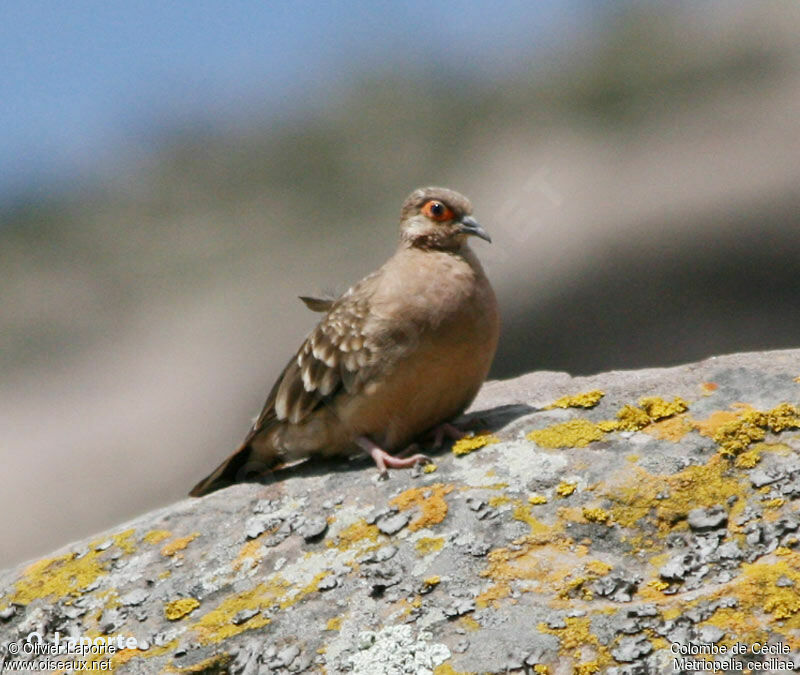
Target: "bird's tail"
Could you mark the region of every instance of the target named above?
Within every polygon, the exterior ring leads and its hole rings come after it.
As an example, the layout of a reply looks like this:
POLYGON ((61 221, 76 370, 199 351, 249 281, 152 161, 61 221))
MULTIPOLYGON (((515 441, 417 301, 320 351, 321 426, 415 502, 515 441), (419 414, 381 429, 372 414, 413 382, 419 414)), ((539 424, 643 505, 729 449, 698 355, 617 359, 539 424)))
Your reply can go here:
POLYGON ((257 457, 251 444, 246 442, 242 447, 235 452, 221 464, 209 475, 198 483, 190 492, 190 496, 199 497, 236 483, 251 481, 271 470, 281 462, 276 459, 272 464, 265 462, 257 457))

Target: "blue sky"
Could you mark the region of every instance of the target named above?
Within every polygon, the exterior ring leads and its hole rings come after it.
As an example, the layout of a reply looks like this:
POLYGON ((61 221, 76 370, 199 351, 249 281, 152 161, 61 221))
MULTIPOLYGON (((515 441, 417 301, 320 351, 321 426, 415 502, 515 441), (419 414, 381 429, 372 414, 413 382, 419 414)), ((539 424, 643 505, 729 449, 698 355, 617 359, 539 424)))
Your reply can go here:
POLYGON ((481 2, 394 2, 359 0, 348 2, 233 1, 77 0, 62 3, 39 0, 4 1, 0 16, 0 193, 35 184, 43 179, 88 172, 123 148, 136 149, 156 127, 198 117, 221 124, 298 105, 316 106, 329 93, 359 73, 390 67, 449 67, 491 77, 514 67, 520 53, 558 47, 587 27, 588 0, 481 2))

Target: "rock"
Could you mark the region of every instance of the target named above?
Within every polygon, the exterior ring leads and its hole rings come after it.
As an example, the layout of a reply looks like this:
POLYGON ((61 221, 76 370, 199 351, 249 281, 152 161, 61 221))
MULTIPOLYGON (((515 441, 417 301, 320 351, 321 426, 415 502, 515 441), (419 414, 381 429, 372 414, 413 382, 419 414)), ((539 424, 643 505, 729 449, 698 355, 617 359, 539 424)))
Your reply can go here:
POLYGON ((699 508, 691 510, 688 515, 688 523, 691 529, 697 531, 702 532, 726 526, 728 519, 727 513, 725 509, 718 505, 706 508, 699 508))
POLYGON ((137 639, 138 650, 112 660, 116 672, 138 674, 196 668, 209 672, 432 672, 441 665, 454 671, 500 672, 542 666, 571 673, 593 653, 599 672, 623 674, 662 672, 675 656, 655 636, 683 645, 747 641, 754 630, 775 643, 791 640, 793 605, 765 603, 764 593, 795 588, 800 474, 798 425, 788 404, 797 400, 800 350, 721 357, 684 367, 572 378, 562 373, 533 373, 511 381, 487 383, 463 424, 490 431, 497 440, 463 457, 440 451, 433 474, 391 471, 388 481, 374 482, 375 469, 364 461, 321 469, 314 461, 294 467, 279 483, 236 485, 201 499, 187 499, 0 574, 0 621, 2 636, 100 634, 104 631, 137 639), (548 408, 556 399, 598 389, 605 394, 593 408, 548 408), (746 411, 741 402, 761 411, 763 428, 719 429, 746 411), (732 607, 749 622, 724 619, 732 607), (752 442, 759 442, 757 457, 745 455, 752 442))
POLYGON ((396 513, 396 514, 380 518, 377 522, 378 529, 384 534, 389 535, 395 534, 405 527, 410 520, 410 515, 407 513, 396 513))
POLYGON ((327 520, 321 517, 309 518, 302 524, 298 530, 298 534, 306 541, 312 541, 321 537, 322 537, 327 530, 328 526, 327 520))

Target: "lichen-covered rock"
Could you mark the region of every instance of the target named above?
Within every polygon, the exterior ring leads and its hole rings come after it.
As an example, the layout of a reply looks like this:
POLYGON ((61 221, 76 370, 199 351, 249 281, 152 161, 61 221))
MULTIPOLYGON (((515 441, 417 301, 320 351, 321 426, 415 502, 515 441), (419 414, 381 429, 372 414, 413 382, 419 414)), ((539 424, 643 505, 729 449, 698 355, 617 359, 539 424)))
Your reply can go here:
POLYGON ((720 357, 684 367, 572 378, 564 373, 538 373, 486 385, 464 424, 477 432, 474 438, 434 457, 434 470, 393 472, 382 482, 368 462, 306 462, 263 484, 239 485, 198 500, 188 499, 26 565, 0 573, 0 644, 22 640, 34 630, 50 641, 54 636, 135 638, 136 645, 90 659, 109 659, 117 673, 211 672, 427 672, 648 673, 691 671, 702 660, 757 662, 775 673, 800 660, 800 410, 800 350, 720 357))

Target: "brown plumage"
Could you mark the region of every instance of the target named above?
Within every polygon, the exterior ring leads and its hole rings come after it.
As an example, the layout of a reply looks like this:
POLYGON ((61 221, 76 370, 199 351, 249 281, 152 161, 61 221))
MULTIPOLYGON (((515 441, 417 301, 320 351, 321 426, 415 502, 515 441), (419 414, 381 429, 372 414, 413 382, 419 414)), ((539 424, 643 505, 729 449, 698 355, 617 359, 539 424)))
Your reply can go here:
POLYGON ((467 240, 472 234, 490 242, 489 236, 471 216, 471 204, 463 195, 447 189, 431 187, 415 190, 402 205, 399 249, 380 269, 361 280, 336 300, 301 297, 310 309, 326 313, 285 368, 272 389, 262 411, 240 448, 189 493, 197 497, 287 463, 314 455, 330 456, 353 453, 360 448, 372 455, 380 469, 409 466, 427 459, 419 454, 402 460, 389 454, 403 449, 422 433, 442 426, 462 412, 473 400, 485 378, 495 353, 499 331, 499 317, 494 292, 467 240))

